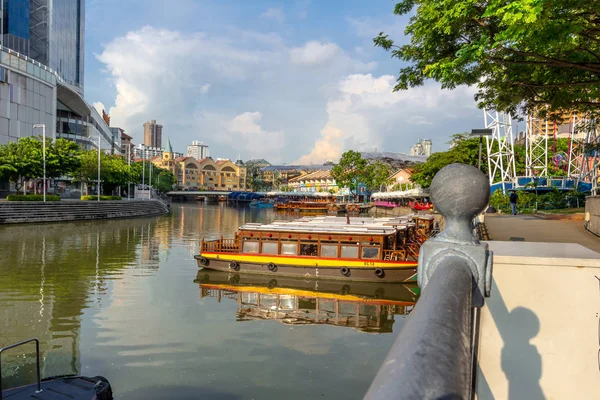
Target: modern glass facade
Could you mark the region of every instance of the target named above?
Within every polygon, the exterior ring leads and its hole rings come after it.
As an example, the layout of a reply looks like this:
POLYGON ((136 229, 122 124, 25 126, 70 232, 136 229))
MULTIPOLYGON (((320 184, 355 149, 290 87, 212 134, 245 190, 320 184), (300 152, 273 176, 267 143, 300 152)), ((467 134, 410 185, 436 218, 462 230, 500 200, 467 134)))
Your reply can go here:
POLYGON ((29 55, 30 23, 30 0, 3 0, 3 17, 2 19, 3 45, 9 47, 22 54, 29 55))
POLYGON ((32 58, 56 71, 61 78, 74 87, 79 93, 83 95, 84 73, 84 35, 85 13, 85 0, 1 0, 3 8, 2 19, 3 46, 10 48, 22 54, 32 58))
POLYGON ((58 73, 66 82, 79 88, 83 89, 84 77, 84 31, 85 9, 85 0, 52 0, 52 8, 51 23, 49 35, 49 59, 46 64, 58 73))

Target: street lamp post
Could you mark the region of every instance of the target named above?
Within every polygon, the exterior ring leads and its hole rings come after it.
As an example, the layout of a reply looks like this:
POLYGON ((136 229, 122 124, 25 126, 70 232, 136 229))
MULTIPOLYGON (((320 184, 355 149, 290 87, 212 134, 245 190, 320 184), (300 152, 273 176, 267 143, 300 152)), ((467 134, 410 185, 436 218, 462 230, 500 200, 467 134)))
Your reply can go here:
POLYGON ((46 135, 45 124, 34 124, 32 129, 40 128, 42 129, 43 143, 43 202, 46 202, 46 135))
POLYGON ((142 187, 145 191, 145 145, 142 145, 142 187))
POLYGON ((97 201, 100 201, 100 179, 101 159, 100 153, 101 149, 101 138, 99 133, 98 140, 98 157, 97 178, 98 183, 97 184, 97 201))
POLYGON ((152 168, 153 170, 152 156, 150 157, 149 170, 149 191, 148 198, 151 199, 152 197, 152 168))
POLYGON ((483 137, 486 136, 490 136, 494 133, 492 129, 472 129, 471 135, 469 136, 474 137, 479 137, 479 144, 478 165, 478 169, 481 170, 482 154, 482 147, 483 137))

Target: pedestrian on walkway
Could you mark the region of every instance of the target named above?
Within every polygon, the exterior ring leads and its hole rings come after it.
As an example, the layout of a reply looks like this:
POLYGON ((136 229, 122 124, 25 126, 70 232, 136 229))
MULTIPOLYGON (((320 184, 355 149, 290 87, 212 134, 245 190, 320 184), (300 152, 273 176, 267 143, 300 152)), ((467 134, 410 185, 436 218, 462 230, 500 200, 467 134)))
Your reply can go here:
POLYGON ((517 207, 518 195, 517 195, 515 190, 512 190, 512 192, 510 195, 510 203, 512 214, 515 215, 517 214, 517 207))

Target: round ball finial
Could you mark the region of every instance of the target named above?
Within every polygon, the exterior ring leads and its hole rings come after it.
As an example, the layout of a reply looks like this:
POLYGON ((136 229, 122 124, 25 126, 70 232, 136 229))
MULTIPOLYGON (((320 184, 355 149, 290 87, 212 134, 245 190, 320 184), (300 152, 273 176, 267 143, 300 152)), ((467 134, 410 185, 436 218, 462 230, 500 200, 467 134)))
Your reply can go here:
MULTIPOLYGON (((488 179, 484 174, 475 167, 464 164, 450 164, 439 171, 435 176, 430 187, 430 191, 433 203, 437 209, 447 220, 447 228, 455 223, 470 224, 473 218, 479 214, 484 210, 488 203, 490 195, 490 189, 488 179)), ((462 237, 463 235, 458 232, 448 232, 449 235, 462 237)))

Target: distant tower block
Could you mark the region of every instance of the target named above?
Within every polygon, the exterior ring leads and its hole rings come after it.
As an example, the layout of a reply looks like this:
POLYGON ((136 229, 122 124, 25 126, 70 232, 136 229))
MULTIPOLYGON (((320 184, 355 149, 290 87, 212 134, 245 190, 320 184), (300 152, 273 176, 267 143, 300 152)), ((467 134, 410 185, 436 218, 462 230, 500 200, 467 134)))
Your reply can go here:
POLYGON ((485 128, 492 129, 492 136, 486 136, 486 143, 488 159, 490 186, 497 184, 501 184, 503 192, 514 186, 516 179, 516 169, 514 153, 514 144, 512 128, 512 118, 510 114, 488 110, 484 110, 484 118, 485 128))
POLYGON ((427 156, 427 157, 431 155, 432 141, 428 139, 421 139, 411 148, 410 153, 411 156, 427 156))

